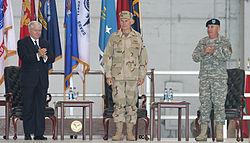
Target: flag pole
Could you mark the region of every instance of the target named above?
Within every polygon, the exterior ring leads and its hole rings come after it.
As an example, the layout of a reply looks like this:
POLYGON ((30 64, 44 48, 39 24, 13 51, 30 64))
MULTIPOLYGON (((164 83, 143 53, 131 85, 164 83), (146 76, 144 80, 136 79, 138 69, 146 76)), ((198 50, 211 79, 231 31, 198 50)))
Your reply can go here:
POLYGON ((85 82, 83 80, 83 100, 85 100, 85 82))
POLYGON ((142 28, 141 17, 141 9, 140 0, 139 1, 139 16, 140 28, 141 33, 142 33, 141 26, 142 28))
MULTIPOLYGON (((102 97, 105 93, 105 81, 104 72, 102 75, 102 97)), ((103 97, 103 110, 104 108, 104 101, 105 99, 103 97)))
MULTIPOLYGON (((64 101, 66 101, 66 88, 65 75, 66 72, 65 67, 64 68, 64 80, 63 84, 64 88, 64 101)), ((66 56, 66 38, 67 38, 66 35, 66 24, 64 24, 65 31, 64 29, 65 36, 65 41, 64 39, 65 46, 65 51, 64 52, 66 56)), ((64 67, 65 65, 66 61, 66 57, 64 58, 64 67)))
MULTIPOLYGON (((85 83, 86 78, 84 73, 83 76, 84 76, 83 85, 83 100, 85 100, 85 86, 86 88, 85 83)), ((85 65, 82 66, 84 66, 83 68, 85 71, 85 65)), ((84 72, 83 70, 82 72, 84 72)))
MULTIPOLYGON (((64 97, 63 95, 64 98, 63 98, 65 102, 65 93, 66 88, 65 79, 65 75, 66 71, 64 66, 64 80, 63 84, 64 90, 64 97)), ((64 31, 65 35, 65 40, 64 41, 65 45, 65 49, 64 53, 66 54, 66 27, 64 31)), ((64 65, 65 67, 66 58, 64 58, 64 65)), ((64 26, 65 28, 65 25, 64 26)))
MULTIPOLYGON (((145 90, 144 83, 141 85, 141 92, 142 92, 142 95, 144 94, 144 90, 145 90)), ((145 81, 144 81, 145 82, 145 81)))

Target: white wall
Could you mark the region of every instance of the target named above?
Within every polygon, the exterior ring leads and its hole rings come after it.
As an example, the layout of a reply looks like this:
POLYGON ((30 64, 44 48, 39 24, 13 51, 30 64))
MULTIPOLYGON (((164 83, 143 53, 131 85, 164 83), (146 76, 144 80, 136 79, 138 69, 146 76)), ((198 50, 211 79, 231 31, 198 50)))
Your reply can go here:
POLYGON ((248 61, 248 57, 250 61, 250 1, 246 1, 248 2, 245 2, 244 15, 244 40, 245 38, 244 43, 244 57, 245 63, 244 68, 247 70, 249 70, 249 67, 247 67, 248 61))

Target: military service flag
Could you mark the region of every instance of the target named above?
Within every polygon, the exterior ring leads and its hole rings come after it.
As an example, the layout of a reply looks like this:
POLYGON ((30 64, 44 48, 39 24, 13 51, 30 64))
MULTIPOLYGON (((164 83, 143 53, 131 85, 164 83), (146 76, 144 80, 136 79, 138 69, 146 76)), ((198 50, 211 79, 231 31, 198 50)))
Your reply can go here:
POLYGON ((90 21, 89 4, 89 0, 78 0, 77 17, 77 35, 78 41, 79 59, 78 72, 81 77, 82 77, 83 81, 84 83, 85 81, 85 75, 90 69, 89 62, 89 58, 90 52, 89 54, 90 40, 90 21))
POLYGON ((101 66, 102 71, 103 69, 103 62, 102 64, 103 55, 105 48, 108 42, 109 38, 112 33, 117 31, 117 21, 115 7, 115 0, 102 0, 101 14, 100 23, 99 40, 99 45, 100 51, 99 58, 99 62, 101 66))
POLYGON ((65 0, 65 14, 64 25, 66 29, 66 37, 65 58, 65 72, 64 81, 65 85, 64 89, 65 91, 69 88, 70 84, 70 78, 72 75, 72 71, 77 67, 79 59, 77 32, 77 20, 76 5, 76 1, 74 0, 65 0))
MULTIPOLYGON (((62 58, 62 54, 61 47, 59 30, 58 25, 57 13, 55 0, 39 0, 38 19, 38 20, 42 25, 42 32, 41 37, 49 41, 50 45, 51 50, 52 49, 55 59, 55 61, 60 60, 58 59, 62 58)), ((50 64, 49 67, 49 72, 52 72, 52 64, 50 64)))
POLYGON ((134 21, 135 21, 133 25, 132 24, 133 29, 140 33, 141 33, 141 24, 140 9, 140 0, 129 0, 130 10, 130 11, 133 15, 133 17, 134 21))
POLYGON ((20 39, 25 38, 23 37, 29 36, 28 24, 32 21, 36 20, 35 19, 35 4, 34 0, 23 0, 22 5, 21 19, 20 32, 20 39))
POLYGON ((7 57, 12 55, 16 54, 16 49, 15 36, 14 25, 12 9, 11 0, 0 0, 0 85, 2 84, 4 77, 3 77, 4 75, 5 61, 7 57))
POLYGON ((119 13, 122 11, 130 11, 129 2, 129 0, 117 0, 117 12, 116 10, 117 18, 117 24, 119 30, 120 28, 120 20, 119 13))
MULTIPOLYGON (((24 38, 25 37, 29 36, 28 24, 32 21, 34 21, 36 19, 35 10, 35 4, 34 0, 22 0, 22 8, 21 15, 20 32, 20 39, 24 38)), ((19 60, 19 66, 21 66, 21 60, 19 60)))

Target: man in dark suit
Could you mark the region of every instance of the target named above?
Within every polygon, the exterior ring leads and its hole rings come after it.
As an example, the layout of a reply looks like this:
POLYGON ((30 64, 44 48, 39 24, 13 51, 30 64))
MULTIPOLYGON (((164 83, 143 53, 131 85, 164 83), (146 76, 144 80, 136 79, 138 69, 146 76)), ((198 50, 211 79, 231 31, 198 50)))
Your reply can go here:
POLYGON ((30 134, 34 134, 34 140, 47 140, 47 138, 43 136, 45 129, 45 115, 44 111, 45 111, 47 91, 49 83, 48 80, 48 65, 54 62, 55 59, 49 45, 49 42, 41 38, 40 39, 42 27, 41 23, 35 21, 29 22, 29 31, 30 35, 18 41, 17 45, 18 55, 22 62, 21 71, 21 93, 23 97, 24 102, 23 103, 23 124, 25 136, 24 140, 32 140, 30 134))

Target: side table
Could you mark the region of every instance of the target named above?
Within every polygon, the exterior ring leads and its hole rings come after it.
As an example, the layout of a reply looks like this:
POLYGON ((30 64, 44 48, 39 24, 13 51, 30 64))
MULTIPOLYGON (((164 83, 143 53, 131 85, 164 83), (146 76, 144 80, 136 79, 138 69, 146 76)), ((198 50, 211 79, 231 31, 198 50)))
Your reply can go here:
POLYGON ((189 141, 189 104, 191 103, 187 102, 155 102, 151 104, 150 111, 150 124, 151 128, 150 135, 150 139, 152 142, 154 137, 155 123, 155 108, 157 108, 157 140, 160 141, 161 139, 161 108, 178 108, 178 141, 181 141, 181 109, 184 108, 186 109, 186 114, 185 131, 186 141, 189 141))
MULTIPOLYGON (((92 140, 92 105, 95 102, 91 101, 58 101, 56 102, 55 103, 55 109, 57 121, 57 124, 58 122, 58 107, 62 108, 61 109, 61 140, 64 140, 64 111, 65 107, 82 107, 83 109, 83 115, 82 120, 83 118, 82 125, 82 139, 85 140, 86 138, 86 107, 89 107, 89 140, 92 140)), ((58 124, 57 125, 56 138, 58 134, 58 124)))
POLYGON ((1 100, 0 102, 0 106, 5 106, 5 137, 4 137, 7 141, 9 138, 9 123, 10 125, 9 116, 9 110, 10 106, 8 101, 1 100))

